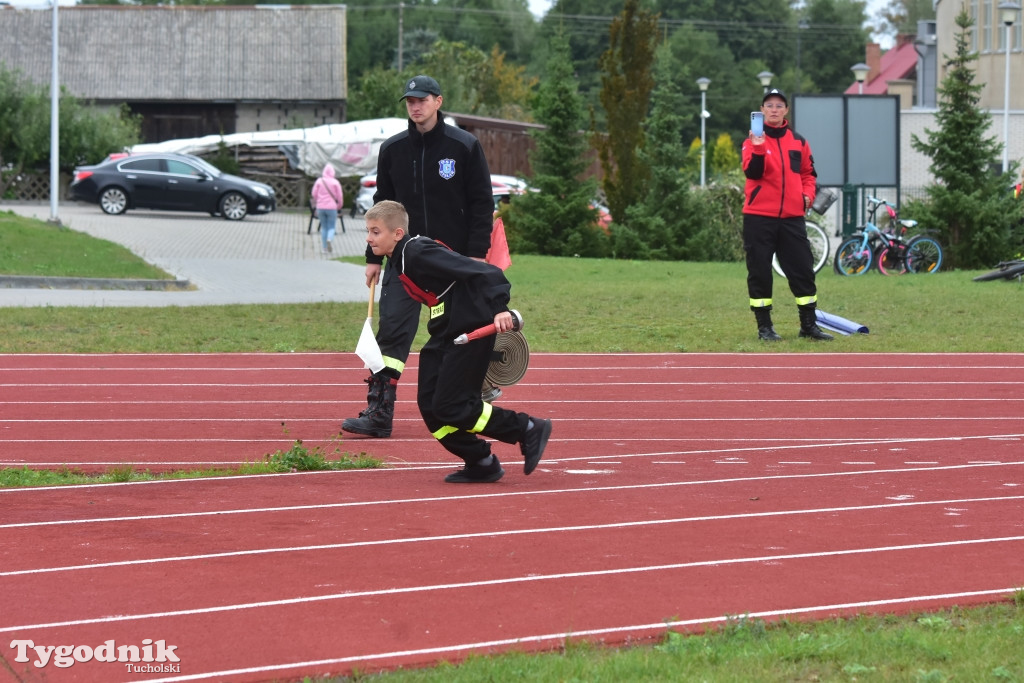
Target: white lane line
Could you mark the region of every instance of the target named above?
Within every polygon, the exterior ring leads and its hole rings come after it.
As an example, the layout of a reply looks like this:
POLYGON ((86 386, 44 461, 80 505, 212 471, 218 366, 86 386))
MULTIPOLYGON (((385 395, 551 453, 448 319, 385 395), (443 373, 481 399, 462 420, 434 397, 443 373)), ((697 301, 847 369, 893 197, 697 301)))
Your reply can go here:
POLYGON ((265 548, 225 552, 129 560, 6 571, 0 571, 0 577, 43 574, 59 572, 154 564, 285 553, 346 549, 398 544, 417 543, 558 533, 605 530, 707 522, 870 511, 938 506, 961 505, 972 503, 999 503, 1024 500, 1024 495, 993 497, 904 502, 899 496, 889 499, 899 502, 866 505, 714 515, 555 527, 546 527, 401 538, 397 538, 304 546, 265 548))
MULTIPOLYGON (((401 499, 373 500, 244 509, 235 509, 99 518, 39 521, 0 524, 0 529, 124 522, 267 513, 413 504, 519 497, 639 490, 665 489, 676 487, 740 483, 831 478, 964 470, 982 467, 1021 466, 1024 462, 972 465, 959 465, 906 469, 895 468, 840 472, 789 474, 620 485, 471 494, 401 499)), ((162 483, 158 482, 133 482, 129 483, 99 485, 105 487, 162 483)), ((73 487, 50 487, 56 490, 66 490, 73 487)), ((25 489, 7 489, 0 492, 17 491, 25 489)), ((376 470, 348 470, 370 472, 376 470)), ((213 481, 208 479, 188 481, 213 481)), ((276 475, 253 475, 263 477, 276 475)), ((28 489, 36 492, 41 489, 28 489)))
POLYGON ((65 621, 0 627, 0 633, 40 629, 134 621, 161 618, 194 616, 198 615, 360 598, 428 593, 433 592, 594 577, 672 571, 702 567, 716 567, 746 564, 827 558, 860 555, 1006 543, 1018 543, 1024 541, 1024 536, 1010 536, 929 543, 871 547, 827 551, 718 559, 656 565, 625 567, 614 569, 537 574, 456 583, 432 584, 289 598, 192 609, 136 614, 125 614, 65 621))

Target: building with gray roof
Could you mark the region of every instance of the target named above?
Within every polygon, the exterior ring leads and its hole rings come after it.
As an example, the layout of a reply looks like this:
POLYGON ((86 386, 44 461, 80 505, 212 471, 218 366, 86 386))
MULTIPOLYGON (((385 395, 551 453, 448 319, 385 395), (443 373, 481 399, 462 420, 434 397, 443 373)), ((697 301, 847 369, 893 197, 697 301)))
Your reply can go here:
MULTIPOLYGON (((122 102, 143 118, 143 139, 148 142, 205 135, 312 126, 345 121, 347 90, 346 67, 346 9, 345 5, 161 6, 90 5, 58 8, 60 86, 81 100, 101 106, 119 106, 122 102)), ((51 76, 53 10, 47 9, 19 9, 0 7, 0 63, 39 84, 49 85, 51 76)))

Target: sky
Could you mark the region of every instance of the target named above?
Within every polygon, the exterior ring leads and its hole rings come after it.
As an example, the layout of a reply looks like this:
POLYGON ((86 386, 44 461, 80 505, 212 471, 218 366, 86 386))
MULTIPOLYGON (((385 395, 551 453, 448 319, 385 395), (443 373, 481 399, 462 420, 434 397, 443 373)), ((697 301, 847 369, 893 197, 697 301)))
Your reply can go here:
POLYGON ((554 4, 552 0, 529 0, 528 4, 530 12, 536 17, 542 17, 550 8, 554 4))

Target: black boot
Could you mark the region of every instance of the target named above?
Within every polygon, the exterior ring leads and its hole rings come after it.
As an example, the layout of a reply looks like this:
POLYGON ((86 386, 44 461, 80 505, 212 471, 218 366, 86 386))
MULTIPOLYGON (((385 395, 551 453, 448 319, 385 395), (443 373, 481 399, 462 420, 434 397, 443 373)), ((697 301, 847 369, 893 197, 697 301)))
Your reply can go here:
POLYGON ((754 312, 758 327, 758 336, 759 340, 773 342, 780 341, 783 339, 774 330, 771 318, 771 306, 765 307, 751 307, 751 310, 754 312))
POLYGON ((365 380, 369 385, 367 401, 368 405, 367 409, 360 412, 359 418, 346 418, 342 424, 341 429, 348 432, 380 438, 386 438, 391 436, 397 385, 398 380, 381 373, 375 373, 365 380))
POLYGON ((801 327, 799 334, 799 338, 807 338, 818 341, 829 341, 833 340, 833 336, 822 331, 818 326, 816 322, 816 305, 802 305, 798 306, 799 315, 801 327))

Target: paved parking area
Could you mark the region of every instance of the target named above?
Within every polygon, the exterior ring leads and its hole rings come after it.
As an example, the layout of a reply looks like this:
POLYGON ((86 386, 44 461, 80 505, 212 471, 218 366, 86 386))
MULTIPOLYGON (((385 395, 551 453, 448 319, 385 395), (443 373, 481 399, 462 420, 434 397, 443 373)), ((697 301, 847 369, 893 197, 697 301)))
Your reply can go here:
MULTIPOLYGON (((207 305, 261 303, 298 303, 328 301, 346 302, 365 301, 368 294, 362 266, 335 261, 336 256, 364 254, 365 220, 344 215, 346 233, 338 229, 331 254, 323 254, 315 221, 312 233, 307 235, 310 214, 281 210, 266 215, 250 216, 236 222, 201 214, 138 210, 111 217, 92 204, 64 203, 58 206, 58 218, 64 226, 125 246, 144 259, 180 279, 189 280, 196 289, 182 292, 19 288, 0 288, 0 306, 118 306, 207 305)), ((49 204, 0 203, 0 211, 9 211, 47 221, 51 215, 49 204)))

